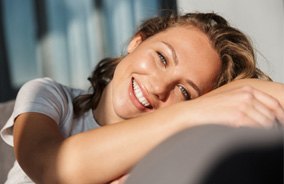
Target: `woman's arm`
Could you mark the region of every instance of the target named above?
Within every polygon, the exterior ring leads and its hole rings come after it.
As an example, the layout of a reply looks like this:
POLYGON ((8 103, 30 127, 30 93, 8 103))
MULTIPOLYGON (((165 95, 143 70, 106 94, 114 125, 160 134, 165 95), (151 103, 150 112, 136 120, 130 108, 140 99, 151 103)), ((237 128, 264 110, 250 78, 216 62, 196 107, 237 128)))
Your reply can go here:
POLYGON ((16 156, 21 166, 28 175, 35 181, 39 183, 88 183, 92 180, 92 183, 106 183, 128 172, 130 168, 136 164, 148 151, 163 140, 181 129, 177 122, 179 117, 173 118, 169 121, 164 115, 170 113, 170 109, 164 109, 138 118, 125 121, 93 130, 73 136, 64 140, 56 126, 55 122, 46 116, 38 113, 25 113, 20 115, 16 120, 14 130, 14 143, 16 156))
POLYGON ((234 89, 244 87, 251 87, 257 89, 274 97, 281 103, 282 107, 284 107, 284 85, 283 83, 267 81, 263 80, 255 79, 241 79, 243 80, 238 80, 231 82, 228 84, 218 88, 214 90, 207 94, 208 95, 212 95, 234 89))
MULTIPOLYGON (((280 122, 283 126, 284 120, 283 116, 284 98, 284 84, 256 79, 244 79, 231 82, 210 92, 193 101, 206 101, 208 105, 203 106, 203 111, 206 112, 207 118, 210 113, 216 113, 216 117, 211 120, 211 123, 224 124, 235 126, 250 126, 261 125, 267 127, 274 126, 276 121, 280 122)), ((197 107, 198 105, 195 108, 195 110, 202 109, 202 107, 197 107)), ((195 103, 198 104, 203 104, 201 103, 195 103)))
POLYGON ((26 173, 35 181, 41 183, 87 183, 91 181, 93 183, 107 183, 121 176, 126 173, 146 154, 154 147, 170 136, 184 129, 199 125, 208 124, 225 124, 231 126, 260 126, 271 127, 276 118, 280 121, 284 122, 284 112, 277 99, 283 104, 283 85, 269 82, 254 80, 242 80, 230 84, 215 90, 214 91, 194 100, 173 105, 142 116, 137 118, 106 126, 83 133, 78 134, 67 139, 63 139, 55 123, 50 118, 38 113, 25 113, 20 115, 16 120, 14 130, 15 153, 20 164, 26 173), (253 87, 243 87, 248 85, 253 87))
MULTIPOLYGON (((246 91, 249 91, 248 99, 249 103, 255 98, 250 98, 252 97, 256 97, 258 101, 265 105, 272 113, 276 117, 270 117, 275 119, 284 125, 282 112, 284 108, 284 84, 280 83, 262 80, 256 79, 241 79, 243 80, 238 80, 234 81, 207 94, 209 96, 217 94, 221 94, 227 91, 231 91, 237 89, 242 89, 246 91), (258 94, 260 95, 256 95, 256 91, 258 94)), ((256 106, 256 110, 261 111, 267 115, 269 114, 265 113, 265 109, 259 108, 256 106)), ((241 103, 240 106, 242 105, 241 103)))

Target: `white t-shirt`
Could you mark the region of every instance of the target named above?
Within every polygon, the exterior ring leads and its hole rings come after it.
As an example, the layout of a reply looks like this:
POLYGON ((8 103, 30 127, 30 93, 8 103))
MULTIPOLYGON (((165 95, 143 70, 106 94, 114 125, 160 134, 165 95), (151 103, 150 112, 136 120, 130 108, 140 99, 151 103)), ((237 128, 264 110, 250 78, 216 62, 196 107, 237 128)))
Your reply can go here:
MULTIPOLYGON (((13 127, 15 118, 22 113, 29 112, 36 112, 44 114, 50 117, 57 123, 60 130, 62 134, 65 138, 81 132, 100 127, 98 123, 95 120, 93 116, 92 109, 88 111, 80 117, 75 119, 74 118, 73 106, 72 102, 75 97, 81 94, 86 94, 86 91, 81 90, 68 87, 58 83, 49 78, 41 78, 30 81, 23 85, 18 94, 16 100, 14 110, 11 116, 1 131, 1 137, 8 145, 13 146, 13 127)), ((16 160, 12 169, 10 170, 6 184, 33 183, 20 167, 16 160)))

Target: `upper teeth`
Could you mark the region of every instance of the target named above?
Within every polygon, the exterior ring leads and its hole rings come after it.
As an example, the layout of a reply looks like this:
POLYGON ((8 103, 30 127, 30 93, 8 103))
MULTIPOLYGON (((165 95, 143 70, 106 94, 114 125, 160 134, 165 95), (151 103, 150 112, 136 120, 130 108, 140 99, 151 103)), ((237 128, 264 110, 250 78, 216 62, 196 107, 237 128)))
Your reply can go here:
POLYGON ((150 105, 150 104, 145 97, 144 97, 140 87, 139 86, 135 80, 133 80, 133 84, 134 94, 138 100, 142 105, 146 107, 150 105))

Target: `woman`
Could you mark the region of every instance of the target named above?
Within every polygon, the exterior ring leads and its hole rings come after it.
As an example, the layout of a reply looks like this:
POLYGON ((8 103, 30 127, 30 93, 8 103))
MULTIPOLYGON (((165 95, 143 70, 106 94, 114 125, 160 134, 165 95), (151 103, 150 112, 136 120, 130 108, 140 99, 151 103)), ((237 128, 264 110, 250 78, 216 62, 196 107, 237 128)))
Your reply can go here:
POLYGON ((48 79, 39 79, 31 81, 24 85, 18 94, 13 114, 2 131, 2 135, 7 143, 14 146, 17 161, 10 173, 8 181, 16 183, 31 180, 37 183, 108 183, 112 181, 119 181, 120 177, 128 173, 133 166, 154 147, 170 136, 182 130, 199 125, 210 124, 222 124, 230 126, 238 126, 269 127, 274 126, 275 120, 284 123, 284 112, 280 102, 284 106, 283 91, 283 85, 270 82, 268 77, 255 67, 255 61, 252 47, 245 35, 231 26, 221 17, 213 13, 204 14, 200 13, 177 16, 158 17, 147 20, 140 28, 131 40, 127 48, 127 54, 121 58, 107 59, 101 61, 90 79, 93 87, 93 93, 89 94, 80 90, 68 88, 48 79), (249 79, 245 78, 257 78, 266 80, 249 79))

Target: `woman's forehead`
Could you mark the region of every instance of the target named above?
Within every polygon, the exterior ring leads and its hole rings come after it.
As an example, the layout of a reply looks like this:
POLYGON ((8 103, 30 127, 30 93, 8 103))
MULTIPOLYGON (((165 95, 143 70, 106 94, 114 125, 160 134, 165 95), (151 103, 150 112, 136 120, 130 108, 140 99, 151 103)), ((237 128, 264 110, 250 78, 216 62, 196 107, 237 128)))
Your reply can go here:
POLYGON ((186 27, 175 27, 177 28, 170 29, 164 33, 163 40, 170 45, 174 51, 178 61, 182 69, 185 76, 196 83, 201 89, 201 91, 206 91, 210 88, 211 84, 215 81, 221 69, 221 61, 219 55, 215 49, 212 45, 208 37, 202 32, 198 29, 193 27, 190 28, 186 27))

